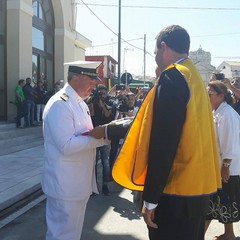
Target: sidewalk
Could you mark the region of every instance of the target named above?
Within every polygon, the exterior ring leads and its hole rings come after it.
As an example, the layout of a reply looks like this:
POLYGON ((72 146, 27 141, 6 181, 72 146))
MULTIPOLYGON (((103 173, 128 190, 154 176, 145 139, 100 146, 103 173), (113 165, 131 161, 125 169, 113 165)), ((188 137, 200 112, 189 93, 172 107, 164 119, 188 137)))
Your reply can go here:
POLYGON ((40 146, 24 150, 14 153, 6 155, 0 156, 0 211, 10 206, 16 202, 22 199, 28 195, 40 189, 41 188, 40 183, 41 176, 43 164, 43 159, 44 149, 42 145, 40 146))
MULTIPOLYGON (((82 239, 90 240, 115 239, 134 240, 147 240, 147 229, 145 224, 142 219, 141 214, 135 210, 134 204, 132 202, 132 196, 131 191, 122 188, 114 182, 109 184, 110 196, 104 196, 100 195, 90 198, 87 210, 85 224, 82 239)), ((43 164, 43 159, 44 151, 43 146, 36 147, 14 153, 8 155, 0 156, 0 211, 20 200, 31 193, 41 188, 40 183, 41 175, 43 164)), ((219 235, 223 233, 223 225, 213 220, 205 237, 206 240, 211 240, 213 236, 219 235)), ((236 236, 240 236, 240 224, 235 222, 234 226, 236 236)))

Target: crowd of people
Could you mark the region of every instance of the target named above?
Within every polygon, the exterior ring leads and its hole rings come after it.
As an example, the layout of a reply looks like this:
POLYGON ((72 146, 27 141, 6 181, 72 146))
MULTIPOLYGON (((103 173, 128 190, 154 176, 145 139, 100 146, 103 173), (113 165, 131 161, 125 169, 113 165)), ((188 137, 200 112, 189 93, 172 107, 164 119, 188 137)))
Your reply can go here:
MULTIPOLYGON (((103 177, 101 190, 104 195, 109 195, 108 181, 116 180, 113 172, 118 172, 118 176, 125 176, 122 185, 127 187, 124 182, 131 182, 132 190, 141 190, 141 212, 148 229, 149 240, 203 240, 211 220, 215 219, 224 224, 225 232, 221 235, 214 238, 220 240, 235 240, 233 223, 240 221, 240 119, 239 115, 240 83, 239 79, 230 80, 225 78, 218 80, 214 74, 207 88, 204 84, 198 71, 189 57, 190 37, 186 30, 178 25, 172 25, 163 29, 157 36, 155 53, 157 82, 147 94, 142 90, 136 95, 125 85, 120 91, 117 84, 109 90, 101 84, 98 74, 98 68, 101 62, 92 62, 80 61, 68 63, 68 76, 66 85, 48 100, 46 106, 41 106, 41 101, 37 102, 39 111, 44 110, 42 115, 45 153, 42 187, 47 199, 46 208, 46 217, 47 227, 46 240, 80 240, 87 203, 91 195, 99 193, 96 179, 98 179, 96 166, 101 159, 103 177), (140 183, 135 181, 135 172, 141 175, 140 183), (137 154, 141 147, 145 150, 142 154, 137 154), (128 160, 127 166, 120 162, 128 160)), ((24 81, 20 80, 16 92, 19 102, 26 103, 28 113, 26 123, 32 125, 31 107, 37 93, 36 89, 24 86, 24 81), (20 89, 27 89, 26 93, 20 89)), ((17 124, 21 124, 20 113, 17 124)), ((35 118, 40 121, 40 115, 35 118)), ((41 82, 37 87, 42 88, 41 82)))
POLYGON ((55 84, 54 89, 49 91, 48 89, 47 80, 38 80, 35 84, 29 76, 26 80, 20 79, 17 86, 15 90, 15 97, 16 97, 15 101, 17 109, 16 124, 16 128, 24 128, 29 127, 38 126, 42 125, 42 114, 45 106, 47 102, 55 93, 61 89, 61 85, 59 81, 55 84))
MULTIPOLYGON (((143 98, 147 91, 145 90, 139 89, 135 95, 127 85, 121 85, 125 90, 118 90, 116 89, 118 85, 114 85, 109 91, 106 86, 102 84, 98 84, 95 91, 85 100, 89 108, 92 121, 94 127, 100 126, 111 122, 118 119, 130 118, 135 116, 143 98)), ((122 138, 116 137, 112 139, 110 144, 99 147, 96 152, 96 177, 97 175, 97 165, 100 159, 102 166, 102 175, 103 179, 102 186, 102 191, 103 195, 109 195, 108 182, 112 181, 111 171, 114 161, 115 157, 120 146, 124 136, 122 138)))

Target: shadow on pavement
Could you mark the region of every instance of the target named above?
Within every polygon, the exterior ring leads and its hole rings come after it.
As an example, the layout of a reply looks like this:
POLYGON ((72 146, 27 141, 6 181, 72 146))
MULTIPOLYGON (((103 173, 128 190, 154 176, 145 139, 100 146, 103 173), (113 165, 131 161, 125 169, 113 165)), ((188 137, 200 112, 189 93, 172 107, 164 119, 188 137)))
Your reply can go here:
MULTIPOLYGON (((89 201, 86 213, 84 226, 83 229, 82 240, 106 240, 110 239, 119 240, 139 240, 139 237, 135 236, 134 232, 130 232, 129 228, 138 228, 138 224, 134 225, 136 221, 141 221, 141 213, 136 210, 134 205, 131 201, 126 198, 121 196, 123 189, 115 183, 111 183, 109 196, 104 196, 100 194, 96 196, 92 196, 89 201)), ((127 198, 132 197, 131 193, 127 198)), ((145 239, 144 237, 141 239, 145 239)))

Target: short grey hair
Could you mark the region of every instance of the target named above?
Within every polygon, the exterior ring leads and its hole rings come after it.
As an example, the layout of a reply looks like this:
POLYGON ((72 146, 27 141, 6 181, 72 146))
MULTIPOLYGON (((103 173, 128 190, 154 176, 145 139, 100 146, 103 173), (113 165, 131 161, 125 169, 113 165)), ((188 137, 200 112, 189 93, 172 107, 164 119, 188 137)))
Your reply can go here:
POLYGON ((75 75, 79 75, 77 74, 72 72, 68 72, 67 81, 70 82, 70 81, 73 77, 75 75))

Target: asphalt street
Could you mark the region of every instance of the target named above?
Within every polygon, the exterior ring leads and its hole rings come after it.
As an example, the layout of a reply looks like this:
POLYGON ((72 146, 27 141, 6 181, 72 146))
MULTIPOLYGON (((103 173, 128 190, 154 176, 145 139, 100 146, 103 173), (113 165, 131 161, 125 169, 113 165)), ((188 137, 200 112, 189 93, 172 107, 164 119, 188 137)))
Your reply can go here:
MULTIPOLYGON (((140 214, 136 209, 132 202, 133 196, 131 190, 123 189, 120 186, 113 182, 109 185, 110 192, 110 196, 104 196, 100 193, 99 195, 90 197, 87 208, 82 236, 81 240, 147 240, 147 228, 140 214)), ((45 215, 45 200, 44 200, 31 209, 27 211, 15 219, 0 230, 0 240, 43 240, 46 232, 45 215)), ((223 233, 223 225, 213 220, 206 235, 205 240, 210 240, 215 236, 217 236, 223 233)), ((234 224, 236 236, 240 236, 240 224, 234 224)))

